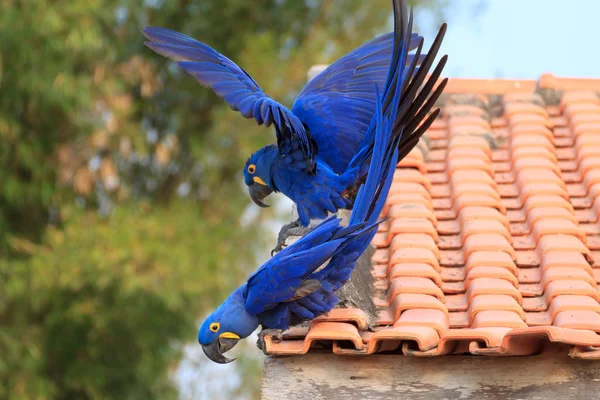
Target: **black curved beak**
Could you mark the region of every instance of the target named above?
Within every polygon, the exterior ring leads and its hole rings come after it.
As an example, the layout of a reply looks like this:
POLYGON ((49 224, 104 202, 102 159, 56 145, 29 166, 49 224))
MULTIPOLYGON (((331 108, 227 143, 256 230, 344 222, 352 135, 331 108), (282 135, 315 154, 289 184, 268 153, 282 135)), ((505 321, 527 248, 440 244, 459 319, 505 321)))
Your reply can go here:
POLYGON ((208 345, 202 345, 202 348, 207 357, 216 363, 223 364, 229 363, 234 361, 237 359, 230 359, 224 356, 223 354, 232 349, 237 343, 240 339, 224 338, 220 338, 208 345))
POLYGON ((264 199, 273 192, 269 187, 255 182, 249 186, 249 192, 250 196, 254 203, 261 207, 265 208, 270 206, 266 204, 262 200, 264 199))

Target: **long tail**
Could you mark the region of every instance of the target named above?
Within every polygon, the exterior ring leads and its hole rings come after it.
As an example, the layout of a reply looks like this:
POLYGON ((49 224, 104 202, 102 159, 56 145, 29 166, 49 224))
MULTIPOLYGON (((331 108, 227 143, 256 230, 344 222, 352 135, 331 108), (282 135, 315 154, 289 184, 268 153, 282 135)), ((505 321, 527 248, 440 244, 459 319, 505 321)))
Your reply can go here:
MULTIPOLYGON (((369 225, 375 223, 384 205, 392 181, 395 168, 398 158, 398 149, 399 136, 393 136, 393 129, 394 119, 396 112, 392 112, 388 117, 384 116, 382 101, 378 101, 375 114, 376 121, 375 136, 375 141, 373 151, 373 161, 369 165, 366 182, 359 188, 354 207, 350 218, 349 225, 365 222, 369 225)), ((379 91, 376 87, 376 98, 380 100, 379 91)), ((392 104, 397 106, 398 98, 392 100, 392 104)))
MULTIPOLYGON (((384 116, 383 109, 384 102, 380 95, 378 88, 376 86, 375 139, 373 154, 373 161, 369 166, 366 182, 360 186, 348 226, 336 233, 334 239, 345 238, 344 242, 335 250, 327 266, 320 271, 314 273, 310 277, 319 281, 332 292, 338 290, 350 277, 358 259, 369 245, 374 236, 381 221, 377 219, 382 210, 393 179, 396 164, 398 160, 399 143, 399 136, 392 137, 393 127, 399 100, 399 93, 391 100, 392 110, 389 116, 384 116)), ((331 306, 338 301, 337 297, 332 293, 321 299, 331 306)))
MULTIPOLYGON (((384 91, 383 108, 384 115, 389 116, 394 99, 397 99, 397 112, 394 119, 394 128, 393 137, 398 137, 398 160, 404 158, 416 145, 421 137, 439 114, 439 108, 429 113, 446 86, 447 78, 441 81, 435 88, 447 60, 446 54, 441 58, 431 75, 427 77, 441 45, 448 25, 442 25, 428 53, 424 58, 420 66, 414 61, 406 67, 409 48, 406 38, 412 35, 413 16, 412 9, 406 22, 407 9, 405 1, 401 0, 401 5, 395 0, 394 5, 395 24, 394 31, 394 51, 391 62, 390 70, 384 91), (395 17, 400 7, 400 17, 395 17), (395 96, 399 90, 399 97, 395 96)), ((346 173, 353 175, 359 180, 366 174, 369 163, 374 156, 373 150, 375 143, 375 127, 376 121, 374 117, 357 153, 350 162, 346 173)), ((417 49, 414 60, 420 59, 423 43, 422 39, 417 49)))

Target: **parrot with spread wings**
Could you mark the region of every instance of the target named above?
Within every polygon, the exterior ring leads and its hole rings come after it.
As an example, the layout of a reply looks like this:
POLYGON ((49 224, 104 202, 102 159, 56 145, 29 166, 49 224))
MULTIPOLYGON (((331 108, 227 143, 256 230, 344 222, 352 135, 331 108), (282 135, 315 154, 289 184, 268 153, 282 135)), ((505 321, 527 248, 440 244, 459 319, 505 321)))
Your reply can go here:
MULTIPOLYGON (((259 325, 263 328, 258 341, 267 334, 281 338, 281 332, 291 326, 313 319, 330 311, 338 301, 336 293, 350 278, 360 256, 367 249, 377 230, 379 219, 391 185, 397 162, 419 137, 406 136, 406 132, 416 132, 421 136, 424 130, 414 130, 414 125, 424 118, 413 110, 421 110, 428 99, 420 94, 424 90, 432 90, 433 85, 429 81, 421 87, 426 69, 416 70, 417 58, 413 58, 411 63, 406 63, 410 43, 404 39, 412 32, 412 14, 406 19, 406 6, 403 0, 393 0, 394 10, 394 49, 389 68, 389 73, 381 94, 378 85, 374 83, 375 112, 369 125, 373 138, 370 145, 371 160, 366 171, 366 181, 359 186, 348 225, 342 227, 341 220, 333 216, 326 218, 299 240, 279 252, 256 271, 223 302, 202 324, 198 333, 198 340, 206 355, 213 361, 219 363, 232 362, 224 354, 235 346, 238 341, 249 336, 259 325)), ((440 112, 437 108, 425 121, 435 118, 440 112)))
MULTIPOLYGON (((290 110, 265 94, 254 79, 243 69, 228 58, 207 45, 176 31, 157 27, 146 27, 142 32, 149 40, 145 44, 156 52, 177 62, 181 68, 226 101, 230 107, 247 118, 254 118, 259 125, 274 125, 277 143, 263 147, 250 156, 244 168, 244 178, 252 200, 261 207, 268 207, 263 201, 271 192, 281 192, 296 204, 299 218, 295 226, 308 227, 311 220, 321 220, 327 216, 327 212, 335 213, 338 209, 351 209, 354 204, 350 194, 365 177, 372 154, 374 131, 372 121, 376 104, 374 84, 382 86, 387 78, 395 37, 394 32, 382 35, 355 49, 328 67, 308 83, 299 94, 290 110)), ((433 119, 425 119, 444 87, 431 90, 447 60, 443 57, 424 88, 413 103, 402 102, 407 108, 399 112, 397 124, 405 125, 401 158, 414 147, 433 119)), ((422 55, 423 38, 412 32, 401 40, 409 52, 417 48, 416 54, 403 56, 403 66, 413 66, 410 72, 415 74, 411 89, 402 95, 411 97, 422 85, 439 49, 446 28, 444 24, 428 54, 422 55)), ((405 24, 408 15, 401 15, 405 24)), ((386 113, 389 103, 383 107, 386 113)))

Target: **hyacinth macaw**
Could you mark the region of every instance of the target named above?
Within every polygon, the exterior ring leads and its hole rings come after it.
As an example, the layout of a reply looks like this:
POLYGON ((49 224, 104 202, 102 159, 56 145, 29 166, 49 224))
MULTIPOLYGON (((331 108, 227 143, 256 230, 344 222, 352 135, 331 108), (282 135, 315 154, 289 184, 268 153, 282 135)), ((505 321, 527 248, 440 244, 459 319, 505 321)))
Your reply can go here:
POLYGON ((224 356, 240 339, 247 337, 261 324, 267 333, 286 329, 292 324, 312 319, 331 310, 338 301, 335 292, 349 279, 358 259, 370 243, 380 222, 377 218, 382 209, 389 190, 398 156, 398 146, 386 146, 390 139, 394 119, 383 117, 382 107, 378 105, 375 117, 377 121, 374 153, 376 162, 370 163, 366 182, 360 189, 347 228, 340 225, 341 220, 332 216, 323 221, 297 242, 285 248, 262 266, 239 287, 205 320, 199 330, 198 340, 207 356, 214 362, 223 363, 235 361, 224 356), (318 272, 314 271, 329 259, 327 266, 318 272))
MULTIPOLYGON (((372 160, 369 164, 365 183, 360 186, 347 227, 341 226, 341 220, 332 216, 323 220, 304 237, 281 251, 264 264, 227 298, 202 324, 198 333, 198 340, 207 356, 216 363, 225 363, 233 361, 223 355, 241 339, 249 336, 260 324, 263 328, 262 334, 279 334, 290 326, 327 313, 339 302, 335 293, 349 278, 359 258, 369 245, 376 232, 379 223, 378 218, 383 208, 400 155, 406 153, 406 146, 418 138, 404 136, 419 117, 410 110, 421 109, 426 98, 418 95, 419 74, 425 74, 423 68, 413 77, 416 61, 407 66, 405 62, 409 47, 407 42, 402 39, 410 34, 412 29, 412 12, 407 22, 403 16, 406 7, 402 0, 394 0, 395 37, 394 42, 394 53, 389 67, 390 71, 381 97, 375 83, 373 88, 376 107, 371 125, 374 137, 371 146, 372 160), (411 114, 411 118, 399 118, 402 113, 411 114)), ((439 114, 437 109, 432 115, 439 114)))
MULTIPOLYGON (((252 77, 232 61, 207 45, 178 32, 158 27, 147 27, 142 31, 149 40, 146 45, 156 52, 177 62, 182 69, 225 100, 233 110, 239 111, 245 118, 254 118, 259 125, 275 126, 277 145, 264 146, 249 157, 244 170, 244 178, 252 200, 260 206, 266 207, 262 200, 274 191, 283 193, 297 205, 300 225, 307 227, 312 219, 323 219, 330 212, 353 207, 347 192, 364 179, 370 158, 373 139, 373 127, 371 123, 375 107, 374 82, 381 87, 386 79, 393 48, 394 35, 390 33, 376 38, 357 48, 331 65, 307 84, 299 94, 290 110, 266 95, 252 77)), ((420 54, 424 38, 412 33, 401 39, 410 52, 418 47, 417 55, 406 55, 403 59, 404 65, 421 64, 420 68, 426 71, 431 67, 445 29, 444 24, 427 57, 420 54)), ((411 120, 404 133, 406 141, 416 145, 416 140, 432 120, 423 121, 441 90, 432 95, 432 102, 417 101, 421 109, 402 114, 399 118, 411 120)), ((427 74, 419 74, 421 84, 427 74)), ((430 90, 420 92, 425 97, 429 95, 430 90)), ((405 144, 404 148, 407 152, 413 148, 405 144)))

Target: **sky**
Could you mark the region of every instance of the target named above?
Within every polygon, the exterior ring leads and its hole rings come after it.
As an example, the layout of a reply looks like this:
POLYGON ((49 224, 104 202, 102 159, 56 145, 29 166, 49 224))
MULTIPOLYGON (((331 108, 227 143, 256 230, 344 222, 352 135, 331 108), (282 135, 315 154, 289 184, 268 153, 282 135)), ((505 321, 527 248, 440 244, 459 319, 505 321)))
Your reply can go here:
MULTIPOLYGON (((598 43, 600 38, 600 0, 486 0, 451 0, 446 16, 448 27, 442 50, 450 58, 445 69, 446 76, 469 78, 510 78, 537 79, 543 73, 550 73, 560 77, 591 77, 600 78, 600 47, 598 43)), ((431 15, 422 12, 416 15, 416 21, 420 27, 434 28, 431 15)), ((426 48, 430 44, 435 33, 432 28, 422 32, 427 39, 426 48)))

